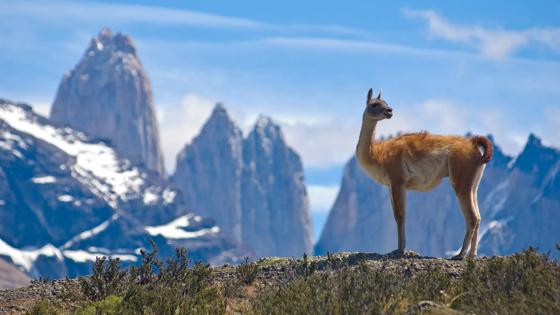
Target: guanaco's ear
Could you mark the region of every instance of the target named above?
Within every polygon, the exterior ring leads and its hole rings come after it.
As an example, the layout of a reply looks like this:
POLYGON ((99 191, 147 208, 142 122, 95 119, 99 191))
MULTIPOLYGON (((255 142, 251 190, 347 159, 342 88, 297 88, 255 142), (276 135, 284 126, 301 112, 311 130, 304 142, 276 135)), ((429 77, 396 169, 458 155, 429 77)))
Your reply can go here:
POLYGON ((378 93, 377 99, 381 99, 382 95, 382 91, 380 88, 379 95, 378 93))
POLYGON ((367 103, 369 103, 372 98, 373 94, 373 91, 371 87, 368 92, 367 99, 367 103))

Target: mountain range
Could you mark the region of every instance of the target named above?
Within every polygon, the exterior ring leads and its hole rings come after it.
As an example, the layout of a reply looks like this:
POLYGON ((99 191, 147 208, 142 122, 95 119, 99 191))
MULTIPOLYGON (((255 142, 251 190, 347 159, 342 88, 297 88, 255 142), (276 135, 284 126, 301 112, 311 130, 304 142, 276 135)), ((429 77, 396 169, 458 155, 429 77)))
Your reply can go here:
POLYGON ((245 139, 222 105, 218 105, 198 136, 178 154, 176 172, 169 178, 164 171, 155 109, 148 77, 143 69, 133 42, 128 36, 103 29, 90 43, 76 67, 63 76, 49 118, 39 115, 27 104, 0 99, 0 222, 0 256, 32 276, 55 278, 87 274, 96 256, 109 255, 120 258, 124 263, 136 263, 140 258, 141 249, 149 248, 149 241, 154 240, 163 256, 174 254, 174 247, 187 247, 191 259, 215 264, 239 262, 243 257, 259 257, 265 255, 298 256, 312 251, 309 209, 301 159, 286 143, 279 127, 269 118, 260 118, 245 139))

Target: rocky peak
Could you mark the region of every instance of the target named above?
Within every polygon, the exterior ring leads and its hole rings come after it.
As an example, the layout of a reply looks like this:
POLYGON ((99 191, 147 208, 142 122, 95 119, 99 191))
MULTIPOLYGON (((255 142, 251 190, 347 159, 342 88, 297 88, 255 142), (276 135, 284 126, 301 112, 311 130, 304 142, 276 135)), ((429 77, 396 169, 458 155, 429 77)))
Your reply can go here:
POLYGON ((176 170, 172 178, 176 186, 180 188, 185 197, 188 208, 200 214, 214 218, 222 230, 237 240, 241 240, 241 232, 240 227, 241 219, 240 188, 241 174, 243 166, 242 149, 243 138, 242 132, 235 124, 221 104, 217 104, 209 118, 198 135, 179 154, 177 158, 176 170))
POLYGON ((280 147, 285 147, 291 151, 293 151, 287 147, 281 129, 279 125, 275 124, 271 118, 263 115, 260 115, 253 128, 247 137, 246 142, 246 147, 250 147, 254 150, 261 150, 265 154, 269 156, 273 154, 274 146, 276 145, 280 145, 280 147))
POLYGON ((130 37, 119 32, 113 36, 111 30, 107 28, 103 28, 100 32, 97 37, 92 38, 87 52, 94 51, 108 51, 115 52, 128 53, 136 55, 136 49, 131 38, 130 37))
POLYGON ((198 136, 178 155, 176 171, 172 179, 183 193, 191 209, 203 215, 215 218, 224 231, 241 241, 258 256, 272 255, 283 256, 295 256, 311 252, 311 230, 309 216, 309 210, 301 160, 297 154, 285 143, 280 127, 269 118, 264 116, 260 116, 247 138, 243 139, 242 132, 228 115, 223 105, 217 104, 198 136))
POLYGON ((92 136, 110 140, 121 156, 128 159, 137 165, 144 165, 150 170, 163 175, 164 169, 155 109, 150 82, 137 55, 136 49, 130 37, 120 33, 114 34, 105 27, 90 43, 83 56, 74 69, 67 73, 60 84, 52 107, 50 116, 55 123, 82 131, 92 136))
POLYGON ((203 135, 211 131, 218 131, 221 129, 227 132, 223 134, 228 134, 233 133, 233 134, 241 136, 241 130, 237 126, 230 116, 225 108, 221 103, 217 103, 214 108, 209 118, 203 127, 200 134, 203 135))
POLYGON ((293 256, 310 253, 312 244, 309 214, 309 207, 303 172, 303 166, 299 155, 285 143, 280 127, 267 117, 261 116, 244 142, 243 154, 245 166, 243 174, 242 193, 243 225, 243 242, 256 252, 257 256, 275 255, 280 256, 293 256))
POLYGON ((528 138, 527 143, 515 162, 513 168, 521 171, 524 173, 536 174, 535 180, 541 181, 550 168, 558 161, 560 160, 560 152, 556 149, 543 145, 541 139, 531 133, 528 138))
POLYGON ((494 136, 489 134, 487 137, 491 142, 493 146, 494 150, 494 153, 492 158, 490 162, 490 165, 495 166, 493 167, 505 168, 509 163, 512 159, 512 157, 508 155, 505 154, 501 148, 496 142, 494 136))
POLYGON ((260 115, 257 120, 253 129, 253 131, 257 133, 262 135, 266 135, 269 137, 276 137, 281 136, 280 127, 276 124, 274 122, 270 117, 264 115, 260 115))

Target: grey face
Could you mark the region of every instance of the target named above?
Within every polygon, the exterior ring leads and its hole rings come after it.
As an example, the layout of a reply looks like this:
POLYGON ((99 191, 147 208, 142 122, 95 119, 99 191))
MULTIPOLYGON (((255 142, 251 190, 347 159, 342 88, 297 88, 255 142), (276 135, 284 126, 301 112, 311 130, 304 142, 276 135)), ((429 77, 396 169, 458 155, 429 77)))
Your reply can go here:
POLYGON ((366 113, 367 117, 373 120, 378 120, 389 119, 393 116, 392 108, 387 104, 388 103, 381 98, 381 91, 376 98, 372 98, 373 94, 373 90, 371 88, 368 92, 368 98, 367 96, 365 115, 366 113))

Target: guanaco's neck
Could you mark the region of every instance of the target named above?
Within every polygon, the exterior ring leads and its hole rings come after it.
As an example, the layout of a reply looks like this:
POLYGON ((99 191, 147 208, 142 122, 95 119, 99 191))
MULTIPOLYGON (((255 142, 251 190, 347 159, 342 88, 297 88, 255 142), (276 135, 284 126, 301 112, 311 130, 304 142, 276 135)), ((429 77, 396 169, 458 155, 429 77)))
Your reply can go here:
POLYGON ((371 163, 373 160, 372 151, 375 140, 375 130, 377 123, 377 121, 370 120, 366 118, 365 114, 364 114, 358 142, 356 149, 356 155, 360 163, 371 163))

